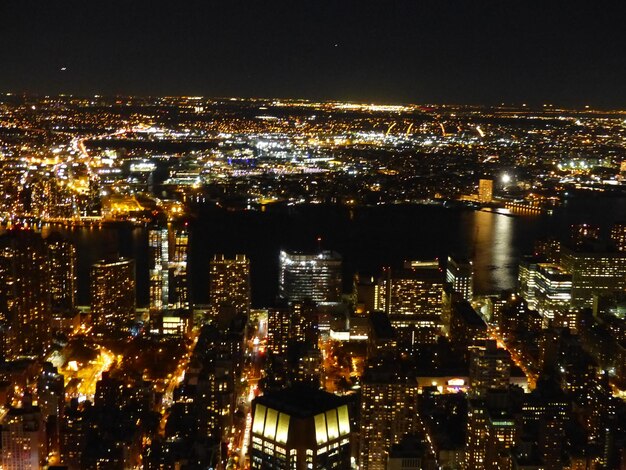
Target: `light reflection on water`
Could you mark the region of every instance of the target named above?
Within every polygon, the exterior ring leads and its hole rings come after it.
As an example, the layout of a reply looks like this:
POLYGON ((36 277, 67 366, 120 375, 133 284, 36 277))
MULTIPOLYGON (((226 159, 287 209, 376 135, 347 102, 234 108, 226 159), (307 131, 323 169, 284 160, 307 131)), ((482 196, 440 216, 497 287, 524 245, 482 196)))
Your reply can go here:
MULTIPOLYGON (((347 291, 351 288, 350 276, 357 271, 366 275, 378 275, 382 266, 400 266, 404 259, 444 258, 451 253, 475 259, 475 289, 477 293, 494 293, 516 287, 517 263, 520 256, 531 251, 535 238, 553 235, 565 239, 572 223, 588 221, 607 228, 609 224, 626 217, 626 198, 571 200, 552 217, 543 215, 516 217, 480 211, 452 210, 430 206, 389 206, 372 208, 300 207, 293 209, 268 209, 264 212, 212 212, 204 214, 191 224, 190 272, 192 276, 192 294, 195 302, 207 302, 208 264, 213 253, 224 253, 229 256, 243 252, 251 258, 253 299, 255 306, 267 306, 274 300, 277 288, 277 262, 279 249, 316 250, 318 236, 322 236, 324 248, 338 250, 344 257, 344 286, 347 291)), ((92 263, 119 249, 121 255, 136 258, 137 272, 138 305, 148 303, 148 262, 147 235, 144 228, 119 227, 60 229, 60 231, 76 243, 79 259, 79 303, 89 302, 89 268, 92 263)))
POLYGON ((487 292, 494 290, 511 289, 515 287, 515 279, 511 275, 511 269, 515 267, 517 258, 517 251, 513 243, 516 218, 504 215, 479 211, 474 213, 473 219, 474 223, 474 232, 472 237, 473 251, 470 255, 474 260, 475 274, 475 281, 478 291, 487 292))

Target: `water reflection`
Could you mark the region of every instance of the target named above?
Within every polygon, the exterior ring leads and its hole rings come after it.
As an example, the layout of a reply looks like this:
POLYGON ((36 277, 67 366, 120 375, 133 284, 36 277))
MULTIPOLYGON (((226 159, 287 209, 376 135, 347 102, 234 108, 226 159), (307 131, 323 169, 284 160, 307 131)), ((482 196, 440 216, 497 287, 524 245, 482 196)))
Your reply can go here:
POLYGON ((474 234, 472 240, 473 245, 472 256, 475 267, 475 281, 477 293, 484 293, 497 291, 505 289, 511 289, 515 287, 515 276, 511 274, 511 267, 515 268, 517 253, 514 243, 514 232, 516 219, 508 216, 479 211, 474 213, 474 234))

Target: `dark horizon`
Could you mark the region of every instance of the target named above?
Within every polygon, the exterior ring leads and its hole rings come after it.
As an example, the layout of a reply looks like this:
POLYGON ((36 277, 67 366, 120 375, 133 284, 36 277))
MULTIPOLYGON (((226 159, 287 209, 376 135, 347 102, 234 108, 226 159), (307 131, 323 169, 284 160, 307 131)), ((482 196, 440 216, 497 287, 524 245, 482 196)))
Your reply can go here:
POLYGON ((178 96, 276 97, 382 103, 427 103, 492 105, 516 103, 536 106, 547 103, 562 107, 616 109, 626 109, 626 58, 623 53, 626 40, 623 33, 626 5, 616 1, 580 2, 542 2, 456 1, 328 2, 302 1, 295 5, 281 0, 270 2, 203 2, 195 0, 176 2, 139 0, 131 2, 41 2, 30 0, 19 2, 1 2, 0 15, 4 20, 0 36, 1 91, 35 94, 178 96))

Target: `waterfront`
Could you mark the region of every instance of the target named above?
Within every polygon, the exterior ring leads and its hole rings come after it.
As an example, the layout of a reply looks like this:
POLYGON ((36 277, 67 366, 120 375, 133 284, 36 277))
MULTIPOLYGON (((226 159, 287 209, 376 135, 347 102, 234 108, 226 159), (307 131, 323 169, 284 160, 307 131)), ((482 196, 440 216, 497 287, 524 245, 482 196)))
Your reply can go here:
MULTIPOLYGON (((276 294, 278 270, 278 253, 280 249, 315 250, 318 246, 317 238, 321 236, 321 248, 338 251, 344 258, 344 288, 349 290, 352 274, 377 275, 382 266, 398 267, 404 259, 427 259, 446 256, 451 253, 470 257, 475 261, 477 293, 490 293, 515 287, 518 257, 530 251, 536 238, 550 235, 565 238, 572 223, 587 222, 600 225, 605 231, 612 222, 626 218, 626 198, 580 196, 567 200, 552 216, 540 215, 514 217, 487 212, 455 209, 424 205, 394 205, 352 208, 316 205, 286 207, 268 206, 266 211, 229 211, 204 208, 190 221, 191 247, 189 258, 193 298, 196 303, 206 303, 208 286, 208 263, 213 253, 244 253, 250 257, 252 264, 253 305, 268 306, 276 294)), ((148 297, 147 278, 148 274, 147 233, 145 228, 119 225, 96 228, 53 229, 59 231, 76 243, 79 261, 78 276, 80 304, 89 304, 89 265, 107 254, 119 250, 122 256, 135 257, 137 264, 138 306, 146 305, 148 297)), ((52 228, 45 227, 44 234, 52 228)))

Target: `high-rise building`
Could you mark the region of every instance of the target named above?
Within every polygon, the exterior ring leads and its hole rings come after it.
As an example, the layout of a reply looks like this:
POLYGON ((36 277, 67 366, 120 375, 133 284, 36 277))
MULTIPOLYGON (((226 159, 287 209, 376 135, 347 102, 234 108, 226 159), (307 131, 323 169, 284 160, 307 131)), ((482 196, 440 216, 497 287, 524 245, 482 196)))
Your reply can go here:
POLYGON ((169 298, 170 308, 177 309, 188 309, 191 303, 189 293, 188 268, 187 270, 188 260, 189 234, 185 227, 171 230, 171 235, 173 238, 173 251, 170 257, 170 285, 171 285, 169 298))
POLYGON ((610 236, 612 241, 615 245, 616 249, 619 251, 626 251, 626 222, 616 222, 611 228, 610 236))
POLYGON ((488 436, 487 423, 488 421, 487 410, 482 402, 477 402, 471 401, 468 405, 468 414, 465 455, 465 468, 470 469, 474 469, 485 468, 486 454, 486 448, 488 436))
POLYGON ((278 307, 273 307, 268 309, 267 346, 270 351, 275 354, 282 354, 286 353, 292 329, 292 310, 286 306, 282 306, 278 307))
POLYGON ((155 228, 149 230, 148 235, 150 265, 149 270, 149 293, 150 309, 158 311, 166 308, 169 304, 169 231, 165 228, 155 228))
POLYGON ((465 461, 465 469, 476 469, 497 470, 503 468, 501 460, 502 454, 508 454, 508 450, 515 445, 519 427, 515 417, 504 408, 496 405, 489 400, 471 399, 468 404, 468 416, 466 438, 465 461))
POLYGON ((239 254, 231 259, 227 258, 222 254, 214 256, 210 263, 209 284, 210 305, 212 310, 213 315, 217 316, 220 312, 224 313, 229 312, 233 316, 239 313, 249 315, 251 301, 250 280, 250 260, 244 255, 239 254))
POLYGON ((76 249, 74 245, 62 237, 57 232, 53 232, 45 241, 47 246, 49 274, 49 289, 51 300, 51 307, 53 311, 67 311, 74 308, 77 289, 77 266, 76 249))
POLYGON ((469 372, 470 390, 473 396, 482 397, 491 389, 504 389, 508 387, 510 379, 511 363, 510 354, 504 349, 498 348, 496 342, 492 340, 487 340, 484 347, 472 347, 470 353, 470 367, 469 372))
POLYGON ((379 308, 386 312, 392 325, 397 331, 399 341, 409 345, 417 343, 434 343, 441 331, 442 323, 444 283, 444 276, 437 261, 407 261, 404 265, 404 269, 393 272, 389 269, 385 269, 386 276, 381 279, 379 291, 383 293, 380 297, 379 308))
POLYGON ((351 468, 351 448, 350 443, 351 427, 349 409, 344 399, 324 391, 298 387, 268 393, 255 399, 253 403, 252 422, 250 440, 250 465, 252 469, 292 469, 296 470, 317 469, 330 469, 347 470, 351 468))
POLYGON ((536 305, 536 290, 539 265, 542 259, 534 256, 524 256, 520 261, 518 268, 518 281, 517 292, 528 304, 530 308, 534 309, 536 305))
POLYGON ((448 257, 446 273, 446 280, 451 286, 453 290, 461 294, 461 295, 465 300, 472 301, 473 295, 473 277, 474 273, 473 268, 473 264, 471 260, 448 257))
POLYGON ((185 309, 189 307, 189 301, 187 271, 188 232, 184 229, 177 229, 168 224, 168 228, 158 227, 150 229, 148 233, 150 262, 149 271, 149 280, 150 310, 156 312, 171 309, 185 309))
POLYGON ((568 248, 563 248, 561 259, 561 267, 572 275, 572 289, 571 302, 574 307, 592 307, 594 294, 612 293, 626 289, 626 252, 612 251, 595 247, 590 249, 580 250, 568 248))
POLYGON ((572 275, 559 266, 554 264, 544 263, 539 263, 536 278, 535 296, 533 296, 536 301, 536 308, 543 317, 547 319, 554 319, 557 309, 568 309, 571 301, 572 285, 572 275))
POLYGON ((342 290, 342 258, 338 253, 330 251, 322 251, 316 254, 309 254, 281 251, 279 257, 280 268, 279 275, 279 297, 289 302, 308 300, 320 303, 340 302, 342 290))
POLYGON ((362 387, 359 466, 364 470, 385 470, 390 450, 393 445, 399 443, 405 434, 417 432, 417 408, 418 384, 415 377, 403 370, 399 363, 392 363, 386 364, 378 363, 367 368, 362 381, 362 387))
POLYGON ((45 438, 42 417, 38 407, 32 405, 32 400, 25 398, 22 407, 18 408, 10 407, 4 417, 0 431, 1 438, 0 467, 4 470, 35 470, 41 468, 44 461, 45 438))
POLYGON ((478 196, 479 202, 486 203, 491 203, 493 200, 493 179, 480 179, 479 182, 478 196))
POLYGON ((94 326, 110 330, 120 330, 128 327, 136 317, 135 307, 136 303, 135 270, 134 260, 121 258, 114 261, 101 261, 94 264, 91 270, 91 318, 94 326))
POLYGON ((51 337, 51 316, 49 282, 48 254, 43 240, 39 234, 20 230, 7 233, 0 237, 0 327, 2 354, 3 358, 8 360, 24 355, 41 355, 48 349, 51 337))

